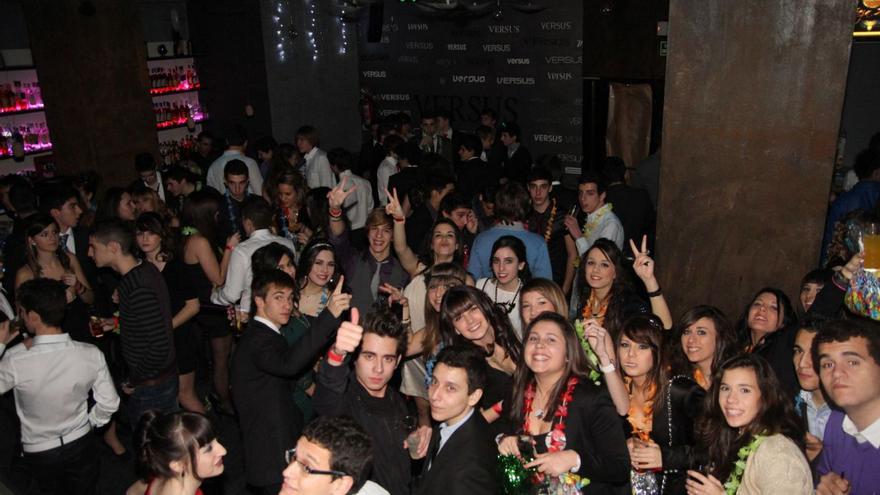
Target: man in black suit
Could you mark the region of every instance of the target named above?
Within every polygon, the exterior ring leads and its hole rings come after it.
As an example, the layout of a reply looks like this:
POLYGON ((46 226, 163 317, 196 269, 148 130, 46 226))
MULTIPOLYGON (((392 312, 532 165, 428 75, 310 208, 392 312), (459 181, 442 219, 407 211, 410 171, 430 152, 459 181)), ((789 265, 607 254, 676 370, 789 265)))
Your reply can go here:
POLYGON ((500 175, 500 163, 488 162, 481 159, 480 154, 482 147, 478 138, 474 135, 464 134, 459 137, 458 155, 460 160, 456 167, 456 174, 458 179, 456 187, 466 198, 472 198, 478 194, 487 186, 498 183, 500 175))
MULTIPOLYGON (((261 494, 277 495, 282 481, 281 473, 286 465, 284 457, 285 450, 293 447, 302 430, 303 418, 293 399, 293 378, 311 366, 338 326, 337 319, 350 300, 350 295, 342 294, 339 284, 326 308, 295 346, 288 346, 279 329, 288 322, 293 307, 292 296, 295 286, 294 281, 284 272, 274 271, 253 282, 253 296, 257 314, 249 323, 240 340, 232 360, 231 382, 234 404, 238 412, 242 432, 247 482, 261 494)), ((340 330, 337 342, 346 333, 340 330)))
POLYGON ((525 185, 529 171, 532 167, 532 157, 528 149, 521 144, 521 131, 518 125, 514 123, 504 122, 501 127, 500 141, 507 147, 507 153, 504 159, 502 169, 502 176, 509 181, 516 181, 523 185, 525 185))
POLYGON ((423 473, 413 493, 417 495, 494 495, 497 491, 494 472, 497 449, 490 435, 488 425, 480 411, 475 408, 481 399, 486 380, 487 364, 480 350, 474 346, 466 344, 450 346, 441 351, 436 362, 429 392, 432 419, 440 424, 433 433, 423 473))
POLYGON ((648 235, 648 247, 653 250, 655 229, 655 211, 647 190, 639 189, 627 185, 625 180, 626 166, 621 158, 612 156, 607 158, 603 166, 602 173, 607 183, 605 202, 613 204, 613 210, 620 220, 624 230, 625 241, 630 238, 639 244, 643 235, 648 235))
POLYGON ((425 171, 419 165, 421 161, 422 154, 418 146, 410 142, 399 144, 395 152, 398 159, 398 167, 400 171, 394 174, 389 178, 388 185, 388 191, 393 192, 396 190, 398 197, 405 211, 410 211, 410 204, 409 193, 424 180, 425 171))

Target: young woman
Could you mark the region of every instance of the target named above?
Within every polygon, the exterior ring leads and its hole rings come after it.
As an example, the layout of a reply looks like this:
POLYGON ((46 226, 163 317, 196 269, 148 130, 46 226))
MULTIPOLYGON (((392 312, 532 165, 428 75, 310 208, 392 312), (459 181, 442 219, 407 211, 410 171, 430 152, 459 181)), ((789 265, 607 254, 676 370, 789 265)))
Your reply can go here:
POLYGON ((140 421, 137 438, 139 442, 138 455, 138 470, 141 480, 128 489, 127 495, 202 495, 200 487, 203 480, 221 475, 224 470, 223 458, 226 454, 226 450, 220 442, 209 419, 201 414, 189 412, 180 412, 162 415, 152 412, 147 412, 140 421))
POLYGON ((568 305, 565 299, 565 295, 561 288, 552 280, 540 278, 534 278, 524 285, 521 291, 519 307, 522 322, 521 327, 524 328, 529 325, 532 320, 544 311, 554 312, 563 316, 567 316, 568 312, 568 305))
POLYGON ((304 245, 313 239, 322 238, 326 239, 328 235, 327 227, 330 221, 329 208, 327 196, 331 189, 326 187, 319 187, 308 191, 305 196, 305 210, 306 216, 303 221, 304 225, 300 233, 299 239, 300 243, 304 245))
POLYGON ((339 270, 337 266, 334 246, 325 240, 317 238, 305 246, 301 255, 299 265, 297 269, 297 285, 299 289, 299 311, 304 315, 311 318, 317 317, 326 306, 333 290, 339 278, 339 270))
POLYGON ((136 217, 136 209, 130 193, 126 189, 118 187, 113 187, 106 190, 103 198, 96 212, 96 219, 100 221, 111 218, 118 218, 125 221, 133 222, 136 217))
POLYGON ((807 273, 802 280, 799 295, 799 313, 804 316, 809 310, 815 300, 817 295, 822 289, 826 283, 830 283, 833 272, 827 269, 816 269, 807 273))
POLYGON ((776 373, 783 390, 793 399, 800 390, 791 360, 791 355, 797 328, 796 323, 797 318, 788 297, 781 290, 767 287, 758 291, 742 313, 737 326, 737 332, 740 348, 746 352, 757 354, 766 359, 776 373))
POLYGON ((569 477, 561 478, 569 472, 590 481, 585 493, 608 493, 622 488, 627 483, 629 468, 624 434, 613 406, 607 395, 587 378, 588 364, 572 325, 561 315, 545 312, 536 317, 526 328, 524 350, 516 372, 511 403, 504 408, 510 423, 508 434, 499 441, 499 452, 504 455, 516 455, 528 460, 524 467, 536 467, 550 493, 576 494, 580 493, 580 486, 569 477))
POLYGON ((602 238, 598 239, 582 258, 580 264, 581 292, 578 304, 572 306, 572 312, 576 308, 580 311, 569 316, 573 318, 593 319, 613 335, 617 333, 626 318, 635 314, 651 312, 659 317, 667 329, 672 327, 672 318, 662 292, 654 274, 654 262, 648 254, 646 240, 644 236, 639 250, 631 240, 630 244, 634 257, 633 269, 644 284, 651 303, 649 308, 635 293, 631 288, 622 264, 622 253, 612 241, 602 238))
POLYGON ((189 276, 200 302, 200 310, 195 322, 200 327, 202 334, 210 338, 212 353, 212 373, 215 396, 214 405, 219 412, 231 414, 232 408, 229 392, 228 361, 232 346, 232 327, 234 323, 230 321, 227 307, 214 304, 210 300, 212 287, 224 285, 226 269, 233 249, 241 239, 237 233, 226 239, 225 246, 220 246, 220 242, 217 238, 220 198, 218 193, 208 190, 202 190, 191 193, 184 205, 181 217, 183 239, 182 248, 182 260, 186 264, 189 276), (222 251, 222 257, 218 255, 222 251))
MULTIPOLYGON (((296 269, 293 260, 295 255, 289 249, 279 243, 273 242, 255 251, 252 257, 252 268, 255 279, 264 273, 274 270, 280 270, 288 274, 292 279, 296 280, 296 269)), ((314 371, 311 366, 296 378, 294 393, 294 401, 301 412, 306 423, 315 415, 311 403, 311 397, 314 387, 314 371)), ((282 335, 287 341, 289 345, 295 345, 299 339, 309 331, 310 323, 299 311, 299 291, 293 291, 293 304, 290 318, 287 324, 280 329, 282 335)))
POLYGON ((807 495, 813 493, 812 475, 803 451, 804 432, 792 408, 792 402, 783 392, 774 372, 764 359, 754 354, 741 354, 724 362, 715 377, 709 395, 708 409, 703 416, 698 427, 699 439, 708 449, 709 475, 689 470, 686 488, 689 495, 712 495, 730 493, 742 495, 776 493, 807 495))
POLYGON ((26 263, 16 272, 15 283, 16 288, 26 281, 36 278, 48 278, 64 282, 67 287, 67 310, 62 327, 75 341, 94 343, 96 339, 90 334, 88 305, 94 303, 94 294, 76 257, 60 245, 58 226, 49 215, 39 214, 29 219, 26 231, 26 263))
POLYGON ((135 186, 130 192, 135 209, 137 215, 148 212, 154 212, 159 213, 163 220, 170 225, 174 227, 179 225, 178 219, 172 214, 161 199, 156 191, 146 186, 135 186))
POLYGON ((720 364, 739 351, 735 332, 723 312, 717 308, 701 304, 689 310, 682 315, 673 333, 669 350, 669 364, 673 372, 691 376, 704 390, 708 390, 720 364))
POLYGON ((492 269, 493 277, 478 280, 476 286, 488 295, 492 300, 509 318, 518 337, 522 335, 521 319, 518 317, 520 313, 520 293, 524 284, 530 280, 531 275, 526 257, 526 249, 524 244, 519 238, 512 236, 502 236, 496 240, 492 247, 490 262, 492 269))
POLYGON ((495 305, 484 292, 472 287, 459 286, 448 289, 442 300, 440 323, 442 345, 449 345, 456 341, 469 342, 481 348, 485 353, 489 369, 487 384, 480 402, 480 407, 489 422, 499 418, 503 407, 501 403, 509 395, 512 384, 512 377, 522 352, 522 345, 515 333, 506 314, 495 305))
POLYGON ((304 211, 304 204, 307 186, 301 174, 290 169, 278 177, 275 184, 271 203, 277 206, 277 218, 276 225, 278 234, 294 242, 299 250, 302 246, 300 235, 303 225, 300 216, 304 211))
POLYGON ((631 482, 634 488, 654 488, 654 494, 677 494, 684 491, 685 470, 693 464, 693 425, 700 412, 706 393, 689 375, 670 376, 667 365, 661 360, 664 335, 662 324, 655 315, 638 315, 630 318, 625 322, 616 342, 617 361, 624 378, 629 398, 629 406, 626 419, 633 436, 626 441, 632 465, 631 482))
POLYGON ((197 347, 191 325, 193 319, 198 313, 200 308, 199 299, 185 263, 175 255, 175 244, 172 232, 167 228, 160 215, 154 212, 140 214, 135 223, 136 242, 144 260, 154 265, 162 274, 167 286, 171 305, 173 334, 178 371, 179 383, 178 399, 183 409, 204 414, 205 410, 195 391, 195 372, 197 364, 197 347))

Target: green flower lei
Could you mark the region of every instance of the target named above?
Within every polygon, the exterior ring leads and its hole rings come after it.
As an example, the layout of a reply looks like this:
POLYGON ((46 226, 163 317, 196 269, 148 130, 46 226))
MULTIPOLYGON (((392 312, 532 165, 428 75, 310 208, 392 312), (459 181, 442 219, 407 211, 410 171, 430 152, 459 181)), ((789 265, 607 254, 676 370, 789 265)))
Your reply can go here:
POLYGON ((735 495, 741 483, 746 466, 747 461, 751 454, 756 450, 766 437, 763 435, 756 435, 749 444, 739 449, 736 462, 733 470, 724 484, 725 491, 727 495, 735 495))
POLYGON ((195 227, 187 226, 188 227, 183 227, 181 230, 181 234, 185 236, 189 236, 197 234, 199 234, 199 232, 195 227))
POLYGON ((582 319, 576 319, 574 322, 576 333, 581 346, 585 353, 591 368, 589 375, 589 379, 597 385, 599 385, 602 374, 597 371, 599 364, 599 360, 591 346, 586 336, 584 323, 582 319))

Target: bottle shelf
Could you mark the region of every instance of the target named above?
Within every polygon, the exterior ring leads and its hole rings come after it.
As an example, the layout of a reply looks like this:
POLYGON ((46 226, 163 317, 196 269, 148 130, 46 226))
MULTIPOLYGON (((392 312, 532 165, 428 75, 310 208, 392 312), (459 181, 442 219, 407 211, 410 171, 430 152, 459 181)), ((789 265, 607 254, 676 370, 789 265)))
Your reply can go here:
MULTIPOLYGON (((25 151, 24 155, 27 156, 46 153, 51 152, 53 148, 51 144, 47 145, 25 145, 25 151)), ((12 154, 8 153, 3 150, 0 150, 0 160, 9 159, 14 158, 12 154)))
POLYGON ((0 116, 15 115, 19 115, 31 113, 41 112, 45 111, 45 107, 41 104, 22 109, 14 107, 0 107, 0 116))
MULTIPOLYGON (((178 128, 182 127, 186 127, 187 123, 187 118, 183 117, 174 119, 160 122, 157 122, 156 127, 159 130, 165 130, 178 128)), ((193 116, 194 123, 197 124, 207 121, 207 116, 202 114, 198 114, 193 116)))
POLYGON ((193 84, 184 83, 180 85, 172 87, 151 88, 149 93, 153 96, 159 96, 176 94, 200 91, 204 89, 199 83, 193 84))

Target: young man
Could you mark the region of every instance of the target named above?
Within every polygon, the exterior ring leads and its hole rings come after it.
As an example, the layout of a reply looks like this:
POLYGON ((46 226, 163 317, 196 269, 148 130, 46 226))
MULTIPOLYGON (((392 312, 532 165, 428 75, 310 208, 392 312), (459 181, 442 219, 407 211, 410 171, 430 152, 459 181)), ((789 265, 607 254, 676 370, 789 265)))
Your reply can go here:
POLYGON ((795 399, 796 409, 799 415, 804 419, 807 426, 806 441, 806 452, 808 459, 812 462, 821 451, 825 428, 831 413, 830 405, 826 403, 820 384, 820 380, 814 369, 811 351, 813 342, 820 322, 809 317, 800 323, 795 339, 793 350, 793 363, 801 391, 795 399))
POLYGON ((325 151, 318 148, 319 140, 319 136, 317 130, 311 126, 304 126, 299 128, 296 134, 296 146, 305 161, 303 168, 303 174, 306 179, 308 187, 312 189, 320 187, 324 187, 333 188, 338 183, 333 173, 325 151))
POLYGON ((619 248, 623 250, 624 238, 623 226, 617 216, 613 213, 611 204, 605 202, 605 182, 596 173, 586 172, 579 178, 578 193, 579 212, 576 216, 566 215, 565 225, 571 237, 575 240, 579 257, 587 252, 595 241, 600 238, 606 238, 614 242, 619 248), (588 230, 580 230, 586 225, 588 230))
POLYGON ((475 133, 481 144, 480 159, 489 164, 500 173, 501 166, 506 156, 507 150, 503 143, 498 140, 496 134, 496 130, 492 127, 482 125, 476 128, 475 133))
MULTIPOLYGON (((281 486, 281 473, 284 468, 284 452, 295 444, 303 425, 302 416, 293 399, 292 380, 300 373, 311 366, 317 356, 326 346, 338 326, 336 319, 342 311, 332 314, 337 305, 327 305, 332 310, 322 312, 310 329, 294 346, 289 346, 279 329, 287 324, 293 307, 292 295, 295 288, 294 282, 286 273, 276 270, 255 281, 253 285, 255 316, 242 334, 232 360, 231 381, 234 403, 239 415, 242 434, 247 483, 256 488, 258 493, 265 495, 277 495, 281 486)), ((348 334, 347 329, 340 329, 337 343, 348 334)), ((333 295, 341 295, 341 287, 333 295)))
POLYGON ((497 493, 495 470, 497 449, 489 431, 488 425, 480 412, 475 409, 481 398, 486 379, 487 367, 485 358, 477 347, 469 345, 453 345, 442 350, 437 359, 429 389, 429 396, 432 419, 440 425, 433 433, 423 472, 414 493, 418 495, 493 495, 497 493))
POLYGON ((75 189, 67 187, 56 187, 41 194, 40 201, 40 208, 54 219, 59 229, 59 242, 67 251, 77 256, 80 263, 87 259, 88 241, 88 232, 84 229, 78 229, 79 221, 83 211, 80 205, 80 198, 78 193, 75 189))
POLYGON ((336 148, 328 151, 327 158, 333 171, 339 178, 340 182, 347 182, 346 188, 356 187, 354 193, 347 198, 343 206, 352 230, 351 235, 352 241, 359 247, 365 246, 365 239, 366 235, 364 231, 367 215, 374 208, 372 187, 369 181, 353 173, 351 169, 353 159, 351 153, 341 148, 336 148))
POLYGON ((396 154, 398 159, 398 172, 390 177, 388 183, 388 192, 396 190, 398 197, 405 212, 409 215, 410 207, 409 192, 424 182, 426 173, 425 168, 419 166, 422 159, 422 154, 420 149, 414 143, 406 142, 398 146, 396 150, 396 154))
POLYGON ((119 406, 119 399, 102 353, 92 345, 73 341, 61 328, 66 308, 66 286, 57 280, 35 279, 23 283, 18 290, 20 316, 29 333, 35 336, 29 349, 22 343, 5 352, 5 347, 15 335, 9 333, 9 320, 0 324, 0 394, 13 390, 21 427, 21 437, 24 463, 43 489, 50 493, 94 494, 99 472, 99 455, 91 430, 105 425, 119 406), (89 409, 90 392, 95 404, 89 409))
POLYGON ((528 229, 532 232, 542 236, 546 242, 551 262, 553 280, 560 285, 565 293, 569 293, 575 274, 574 263, 577 258, 577 251, 574 240, 567 233, 564 222, 566 205, 562 204, 553 194, 552 175, 548 169, 541 167, 536 167, 529 174, 527 180, 527 187, 532 206, 527 218, 528 229))
POLYGON ((505 122, 501 126, 500 140, 507 149, 507 152, 502 165, 502 177, 510 181, 515 181, 525 185, 528 173, 532 166, 532 157, 529 151, 521 142, 521 132, 519 126, 514 123, 505 122))
POLYGON ((457 187, 465 197, 472 198, 488 185, 497 184, 500 176, 500 169, 498 163, 488 163, 480 158, 481 146, 478 137, 463 133, 459 138, 458 153, 460 160, 456 165, 456 174, 458 178, 457 187))
POLYGON ((447 194, 453 191, 455 184, 454 178, 442 172, 433 172, 428 174, 423 187, 427 195, 423 203, 414 210, 406 222, 406 231, 407 243, 414 252, 420 252, 425 238, 431 231, 432 227, 438 216, 441 202, 447 194))
POLYGON ((472 208, 472 199, 465 196, 458 191, 454 190, 443 198, 440 204, 440 211, 444 218, 452 220, 460 231, 462 236, 464 263, 467 263, 473 242, 478 232, 478 224, 477 219, 472 208))
MULTIPOLYGON (((388 309, 371 312, 354 333, 362 332, 361 344, 353 350, 354 373, 350 369, 346 359, 339 359, 341 349, 336 349, 321 364, 317 375, 313 403, 316 412, 323 416, 349 415, 370 435, 374 450, 375 464, 370 478, 394 495, 406 495, 410 494, 411 462, 406 443, 407 432, 392 425, 402 425, 408 413, 406 404, 397 389, 387 387, 406 350, 406 331, 395 316, 388 309)), ((414 458, 423 458, 427 450, 431 432, 430 427, 424 426, 419 429, 418 453, 414 458)))
POLYGON ((379 206, 385 206, 388 201, 385 191, 388 187, 390 177, 398 172, 398 158, 396 152, 398 147, 405 142, 399 135, 390 135, 384 140, 383 145, 386 156, 378 166, 376 174, 376 188, 379 206))
POLYGON ((241 210, 242 223, 246 239, 233 248, 227 246, 226 249, 232 249, 224 285, 214 289, 211 296, 211 301, 216 304, 225 305, 237 305, 242 319, 246 321, 251 309, 251 284, 253 276, 251 265, 253 253, 260 248, 273 242, 278 243, 293 251, 295 247, 289 239, 273 234, 270 228, 274 221, 274 211, 263 198, 256 197, 248 200, 241 210))
POLYGON ((198 178, 194 173, 181 166, 174 166, 165 173, 165 183, 166 189, 170 196, 166 201, 166 204, 173 213, 178 216, 182 213, 184 201, 191 193, 197 191, 198 178))
POLYGON ((814 339, 812 349, 813 362, 827 396, 843 411, 833 410, 824 431, 823 446, 817 466, 819 480, 816 493, 820 495, 859 494, 875 493, 880 485, 880 329, 876 323, 866 320, 839 320, 824 324, 814 339))
POLYGON ((279 147, 277 141, 271 136, 263 136, 256 141, 254 147, 257 153, 258 163, 261 175, 264 181, 265 181, 271 167, 271 163, 276 150, 279 147))
POLYGON ((602 169, 602 174, 606 181, 606 202, 614 205, 614 211, 621 222, 624 232, 624 238, 639 241, 643 235, 648 235, 648 247, 653 250, 654 242, 656 217, 653 205, 647 191, 629 186, 626 181, 627 168, 625 163, 620 157, 613 156, 607 157, 602 169))
POLYGON ((527 258, 533 277, 552 279, 552 271, 547 246, 543 237, 537 234, 525 230, 523 222, 529 210, 529 197, 524 187, 520 183, 512 182, 502 186, 495 195, 494 215, 496 224, 478 235, 474 241, 468 264, 468 270, 475 279, 492 276, 490 259, 492 246, 497 239, 505 235, 512 235, 522 240, 525 245, 527 258))
POLYGON ((247 166, 249 182, 248 192, 252 194, 261 194, 263 181, 257 162, 253 159, 245 155, 248 141, 246 132, 239 124, 228 130, 226 135, 227 147, 226 151, 212 163, 207 171, 207 185, 222 193, 224 192, 224 171, 227 162, 234 159, 243 161, 247 166))
POLYGON ((341 417, 319 417, 306 426, 294 449, 290 449, 285 453, 289 462, 283 473, 284 482, 278 495, 385 495, 389 494, 381 487, 367 479, 372 464, 374 451, 371 446, 370 438, 354 420, 348 417, 341 417))
POLYGON ((249 181, 247 165, 239 159, 232 159, 226 163, 224 170, 224 190, 223 199, 219 207, 219 223, 221 239, 225 239, 236 233, 244 237, 244 232, 242 216, 242 210, 244 202, 261 197, 254 194, 248 193, 249 181))
POLYGON ((122 220, 112 219, 97 223, 89 239, 89 253, 98 268, 109 267, 121 276, 117 290, 119 302, 119 322, 123 357, 129 371, 130 387, 134 389, 129 398, 128 405, 130 424, 136 425, 143 413, 150 408, 163 412, 173 412, 177 410, 178 380, 172 333, 172 316, 168 290, 161 273, 152 263, 143 263, 132 255, 135 243, 133 228, 122 220))
POLYGON ((148 188, 156 192, 162 201, 166 201, 166 192, 164 187, 164 183, 162 175, 159 171, 155 160, 151 153, 147 152, 142 152, 135 156, 135 168, 140 177, 140 181, 135 181, 134 186, 140 182, 148 188))
POLYGON ((358 308, 365 315, 372 305, 384 295, 378 289, 385 284, 400 288, 404 287, 409 280, 409 276, 400 263, 391 253, 391 245, 393 237, 393 219, 382 209, 374 209, 368 214, 365 227, 367 231, 367 250, 361 251, 351 245, 348 226, 342 217, 342 206, 347 197, 354 193, 356 188, 345 190, 345 183, 341 183, 328 192, 329 214, 329 239, 336 251, 337 264, 341 263, 349 286, 353 294, 352 307, 358 308))

